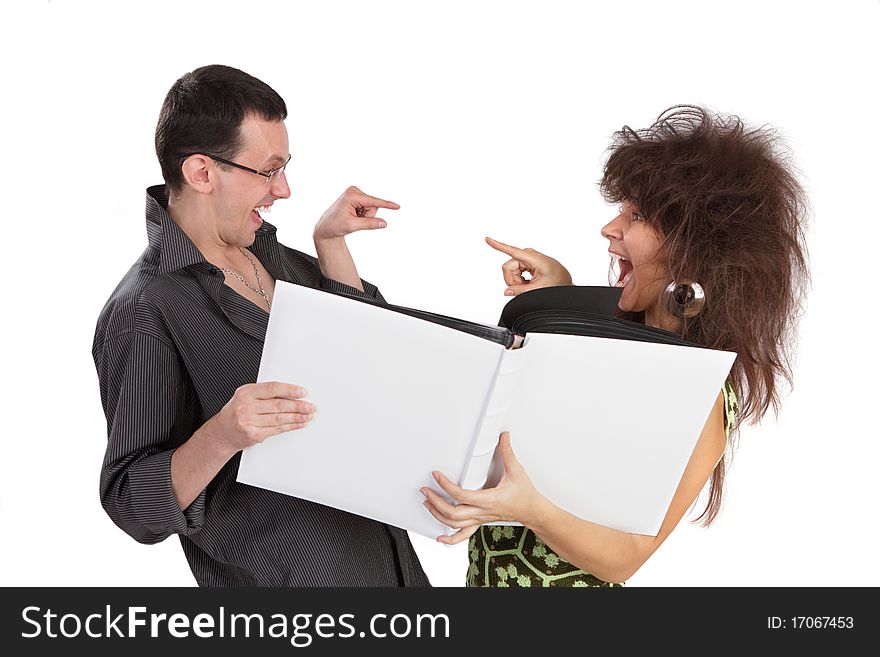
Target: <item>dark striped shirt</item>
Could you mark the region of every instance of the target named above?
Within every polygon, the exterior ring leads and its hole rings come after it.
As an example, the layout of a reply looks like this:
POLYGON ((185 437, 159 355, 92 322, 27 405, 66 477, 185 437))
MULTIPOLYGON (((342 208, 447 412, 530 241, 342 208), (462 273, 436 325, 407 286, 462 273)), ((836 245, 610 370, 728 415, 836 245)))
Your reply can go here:
MULTIPOLYGON (((240 454, 231 459, 190 506, 182 512, 171 489, 171 453, 225 405, 239 386, 256 381, 269 314, 225 285, 222 271, 205 260, 194 244, 167 213, 167 198, 161 185, 147 189, 146 218, 149 245, 115 289, 99 316, 93 348, 109 439, 100 479, 101 504, 115 523, 141 543, 155 543, 177 533, 197 583, 203 586, 311 586, 334 585, 371 586, 424 586, 429 584, 405 531, 335 509, 236 482, 240 454)), ((265 222, 257 232, 252 251, 276 279, 334 291, 360 292, 322 276, 316 258, 277 243, 275 227, 265 222)), ((378 288, 364 281, 365 295, 382 300, 378 288)), ((306 386, 308 381, 291 381, 306 386)))

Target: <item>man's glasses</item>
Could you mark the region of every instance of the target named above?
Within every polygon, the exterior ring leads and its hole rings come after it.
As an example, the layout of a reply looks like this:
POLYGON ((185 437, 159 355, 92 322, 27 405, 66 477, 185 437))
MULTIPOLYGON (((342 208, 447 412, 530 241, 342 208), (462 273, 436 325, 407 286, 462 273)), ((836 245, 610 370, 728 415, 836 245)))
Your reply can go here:
POLYGON ((266 178, 266 185, 270 184, 280 173, 284 171, 292 156, 290 154, 283 165, 265 172, 254 169, 217 156, 205 153, 190 153, 180 155, 181 158, 186 158, 198 154, 212 159, 216 161, 266 178))

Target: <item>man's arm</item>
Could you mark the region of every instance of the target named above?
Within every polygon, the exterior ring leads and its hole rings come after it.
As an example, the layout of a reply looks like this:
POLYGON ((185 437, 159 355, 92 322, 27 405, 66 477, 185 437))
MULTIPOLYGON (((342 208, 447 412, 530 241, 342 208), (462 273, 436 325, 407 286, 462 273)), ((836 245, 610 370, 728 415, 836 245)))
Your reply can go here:
POLYGON ((315 239, 315 246, 322 275, 326 278, 343 283, 364 293, 364 287, 344 238, 344 237, 325 240, 315 239))
POLYGON ((271 435, 300 428, 310 420, 315 406, 299 399, 306 393, 297 386, 277 383, 248 384, 239 388, 223 409, 198 429, 191 404, 186 403, 189 392, 178 354, 171 344, 153 335, 131 332, 113 338, 103 345, 99 374, 108 424, 108 444, 101 472, 100 491, 102 505, 115 524, 141 543, 158 543, 174 533, 188 535, 200 529, 204 520, 205 488, 236 452, 271 435))
POLYGON ((387 224, 384 220, 375 216, 379 208, 392 209, 399 209, 399 205, 365 194, 356 187, 352 186, 347 189, 322 216, 315 227, 313 237, 321 271, 324 277, 345 284, 364 293, 364 286, 345 240, 346 235, 361 230, 371 230, 384 228, 387 224))
POLYGON ((183 512, 176 499, 171 484, 171 460, 173 453, 197 428, 193 405, 187 403, 187 381, 177 353, 171 345, 151 334, 128 331, 104 343, 99 374, 108 426, 108 442, 100 477, 101 503, 113 522, 141 543, 158 543, 174 533, 187 535, 201 528, 204 518, 204 494, 199 495, 183 512))
POLYGON ((277 382, 264 382, 244 385, 237 389, 228 403, 174 452, 171 461, 171 475, 173 492, 180 508, 185 509, 194 501, 222 468, 236 453, 273 435, 303 428, 312 418, 316 409, 315 405, 301 399, 307 392, 299 386, 277 382))

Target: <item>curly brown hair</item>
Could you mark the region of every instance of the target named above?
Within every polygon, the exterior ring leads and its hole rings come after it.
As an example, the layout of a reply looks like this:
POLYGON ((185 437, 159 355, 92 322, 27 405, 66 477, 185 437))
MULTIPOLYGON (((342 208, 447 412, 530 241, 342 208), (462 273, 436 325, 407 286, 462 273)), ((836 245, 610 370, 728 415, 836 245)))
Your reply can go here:
MULTIPOLYGON (((680 105, 664 111, 650 128, 636 131, 627 126, 615 133, 599 188, 608 202, 632 201, 663 238, 658 256, 664 260, 674 281, 697 281, 705 291, 706 305, 698 315, 682 320, 682 336, 698 345, 738 353, 729 377, 739 401, 739 410, 730 434, 733 439, 742 421, 758 422, 770 407, 778 414, 782 383, 791 388, 796 329, 810 280, 804 231, 810 207, 787 150, 774 130, 765 127, 749 129, 738 116, 712 114, 700 106, 680 105)), ((726 462, 732 453, 730 448, 712 473, 709 501, 697 520, 708 526, 720 511, 726 462)), ((643 313, 620 313, 627 319, 644 322, 643 313)))

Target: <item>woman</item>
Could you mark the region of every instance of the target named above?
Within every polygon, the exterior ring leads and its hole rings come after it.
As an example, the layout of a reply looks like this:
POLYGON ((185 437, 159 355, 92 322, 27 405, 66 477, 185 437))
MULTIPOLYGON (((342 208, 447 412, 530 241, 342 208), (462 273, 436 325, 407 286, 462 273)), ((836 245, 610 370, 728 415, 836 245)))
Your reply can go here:
MULTIPOLYGON (((625 318, 675 332, 694 343, 739 354, 711 412, 656 537, 625 533, 582 520, 553 505, 535 489, 511 448, 510 435, 502 434, 498 446, 507 471, 496 489, 464 491, 439 472, 434 478, 456 502, 455 506, 425 487, 426 507, 439 520, 459 532, 436 540, 451 544, 470 538, 468 586, 610 586, 630 578, 664 541, 696 500, 707 480, 711 480, 709 500, 699 519, 708 527, 719 511, 730 438, 745 419, 757 423, 771 406, 778 411, 781 382, 791 383, 790 353, 796 321, 808 280, 803 230, 808 202, 772 130, 747 128, 738 117, 714 115, 699 107, 678 106, 664 112, 650 128, 636 132, 627 126, 615 134, 600 186, 606 200, 620 204, 620 213, 600 230, 609 243, 614 285, 622 288, 618 313, 625 318), (481 525, 498 520, 521 522, 525 527, 481 525)), ((509 296, 541 287, 573 284, 569 272, 557 261, 531 249, 522 250, 487 238, 488 244, 512 257, 502 267, 509 296)))

